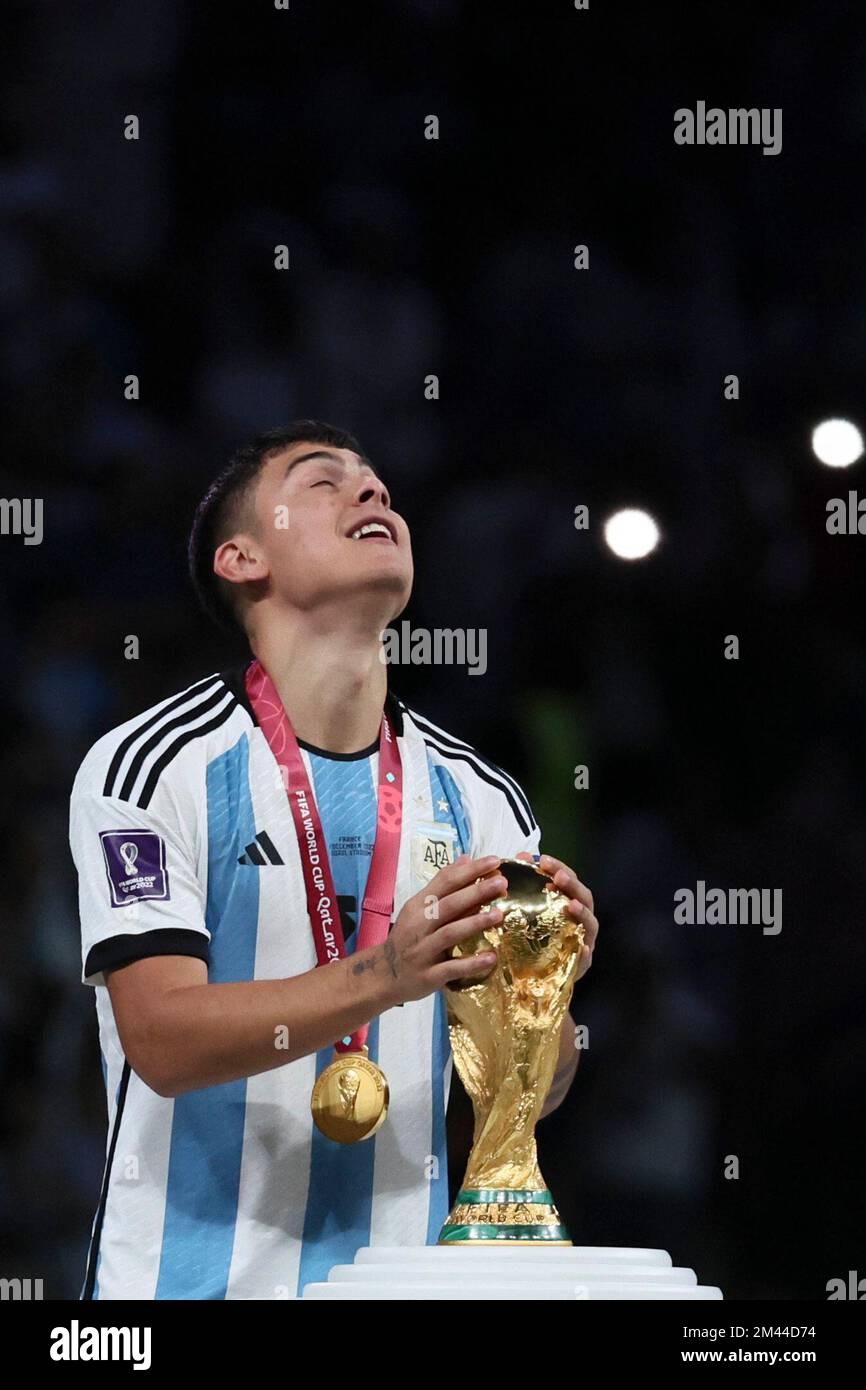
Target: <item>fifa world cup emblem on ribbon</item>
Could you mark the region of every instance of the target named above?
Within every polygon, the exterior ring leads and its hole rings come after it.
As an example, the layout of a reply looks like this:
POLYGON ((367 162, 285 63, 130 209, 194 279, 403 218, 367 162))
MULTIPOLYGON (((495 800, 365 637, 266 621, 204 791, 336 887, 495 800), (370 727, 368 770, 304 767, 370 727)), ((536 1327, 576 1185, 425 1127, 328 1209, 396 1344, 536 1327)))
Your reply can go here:
POLYGON ((538 1165, 535 1129, 556 1070, 562 1025, 568 1009, 584 938, 584 929, 567 912, 568 900, 534 864, 503 858, 499 871, 508 881, 508 893, 495 904, 503 910, 503 920, 455 948, 454 955, 472 954, 492 944, 499 962, 481 982, 458 982, 445 988, 453 1061, 473 1104, 475 1120, 473 1144, 462 1185, 439 1239, 439 1244, 505 1242, 571 1245, 538 1165))
POLYGON ((133 842, 123 842, 119 847, 119 852, 122 859, 125 871, 131 877, 135 876, 137 862, 139 854, 138 846, 133 842))

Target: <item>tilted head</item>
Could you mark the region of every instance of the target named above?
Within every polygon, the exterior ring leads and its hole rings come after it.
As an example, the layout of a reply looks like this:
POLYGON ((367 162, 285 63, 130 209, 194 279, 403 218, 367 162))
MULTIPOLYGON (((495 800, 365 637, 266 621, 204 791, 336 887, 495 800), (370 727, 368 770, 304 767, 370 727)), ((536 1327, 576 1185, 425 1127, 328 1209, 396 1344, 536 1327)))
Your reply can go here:
POLYGON ((388 490, 351 434, 312 419, 262 433, 235 454, 207 491, 196 512, 189 544, 189 566, 194 585, 204 608, 221 623, 231 618, 249 634, 267 613, 314 610, 350 604, 375 625, 385 626, 404 609, 411 591, 413 572, 410 536, 404 519, 392 509, 388 490))

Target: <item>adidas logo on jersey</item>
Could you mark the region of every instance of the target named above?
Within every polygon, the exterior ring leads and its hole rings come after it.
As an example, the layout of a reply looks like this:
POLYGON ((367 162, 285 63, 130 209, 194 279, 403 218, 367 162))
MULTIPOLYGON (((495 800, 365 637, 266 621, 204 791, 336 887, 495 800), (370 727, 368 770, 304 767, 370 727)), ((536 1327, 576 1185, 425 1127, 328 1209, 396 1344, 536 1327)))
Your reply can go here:
POLYGON ((254 866, 283 865, 284 861, 276 849, 266 831, 257 832, 255 840, 250 844, 246 846, 244 853, 238 857, 238 864, 254 866))

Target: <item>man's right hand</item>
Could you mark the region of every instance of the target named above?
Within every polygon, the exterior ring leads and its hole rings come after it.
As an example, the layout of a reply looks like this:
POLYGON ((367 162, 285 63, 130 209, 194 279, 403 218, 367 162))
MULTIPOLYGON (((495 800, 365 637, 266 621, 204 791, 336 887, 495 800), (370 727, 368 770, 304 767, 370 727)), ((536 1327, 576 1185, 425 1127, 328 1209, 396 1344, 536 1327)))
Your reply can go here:
POLYGON ((496 953, 491 949, 466 957, 454 958, 451 954, 453 948, 479 932, 502 921, 502 911, 496 907, 482 913, 481 907, 506 894, 508 884, 503 875, 494 873, 502 859, 496 855, 474 860, 462 854, 456 861, 438 872, 425 888, 405 903, 384 946, 373 949, 385 952, 391 971, 390 1004, 399 1004, 423 998, 453 981, 485 977, 496 963, 496 953))

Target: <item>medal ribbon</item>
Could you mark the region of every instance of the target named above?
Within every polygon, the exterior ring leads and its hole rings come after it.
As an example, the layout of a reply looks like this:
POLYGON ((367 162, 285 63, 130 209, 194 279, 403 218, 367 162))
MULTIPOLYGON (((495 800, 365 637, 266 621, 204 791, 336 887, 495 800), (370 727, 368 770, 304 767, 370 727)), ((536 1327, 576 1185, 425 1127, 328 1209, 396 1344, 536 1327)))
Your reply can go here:
MULTIPOLYGON (((272 679, 256 659, 246 668, 245 687, 258 723, 279 766, 296 829, 305 884, 308 912, 314 939, 318 967, 347 956, 334 883, 321 822, 298 742, 272 679)), ((393 910, 402 821, 402 769, 398 745, 387 712, 383 711, 380 733, 376 837, 364 895, 356 945, 357 951, 383 943, 388 936, 393 910)), ((364 1024, 348 1038, 334 1043, 337 1052, 359 1052, 365 1044, 370 1024, 364 1024)))

